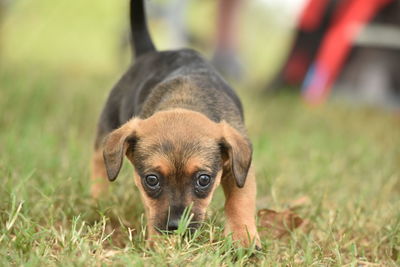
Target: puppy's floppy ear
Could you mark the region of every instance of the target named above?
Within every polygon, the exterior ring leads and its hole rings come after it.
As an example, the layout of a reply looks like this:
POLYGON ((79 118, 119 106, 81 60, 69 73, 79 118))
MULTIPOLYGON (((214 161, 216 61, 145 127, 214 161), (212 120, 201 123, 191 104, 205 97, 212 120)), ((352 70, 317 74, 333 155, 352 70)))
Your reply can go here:
POLYGON ((105 138, 103 146, 103 155, 108 178, 110 181, 114 181, 118 175, 123 163, 123 158, 127 151, 130 146, 135 144, 137 140, 137 130, 139 119, 132 119, 117 129, 112 132, 105 138))
POLYGON ((252 147, 251 143, 247 138, 242 136, 239 132, 225 122, 221 122, 221 124, 223 129, 222 133, 222 137, 220 141, 220 145, 222 150, 223 156, 229 161, 229 165, 232 173, 236 181, 237 186, 241 188, 244 186, 249 169, 251 164, 252 156, 252 147))

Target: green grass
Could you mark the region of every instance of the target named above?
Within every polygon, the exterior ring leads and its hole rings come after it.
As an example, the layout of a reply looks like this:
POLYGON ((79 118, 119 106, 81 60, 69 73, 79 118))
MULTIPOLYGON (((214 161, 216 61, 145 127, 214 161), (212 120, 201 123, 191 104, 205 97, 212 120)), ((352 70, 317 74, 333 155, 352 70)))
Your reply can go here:
MULTIPOLYGON (((230 239, 223 237, 223 194, 219 189, 210 208, 210 215, 202 229, 192 236, 184 236, 181 231, 175 236, 165 237, 152 249, 145 248, 145 219, 137 190, 131 177, 132 167, 125 163, 122 175, 111 187, 111 194, 96 204, 89 195, 89 165, 97 118, 109 90, 120 74, 126 62, 118 57, 116 40, 124 22, 123 15, 124 2, 117 4, 108 0, 97 1, 95 9, 83 1, 43 1, 19 1, 12 7, 4 25, 0 79, 0 266, 39 266, 158 265, 280 265, 303 266, 317 265, 342 266, 376 265, 394 266, 400 264, 400 132, 399 117, 387 112, 332 102, 317 109, 308 108, 294 95, 265 96, 256 91, 264 74, 273 72, 268 67, 268 54, 275 54, 276 48, 265 48, 264 37, 243 49, 244 59, 258 71, 250 75, 251 80, 239 86, 246 112, 246 120, 254 146, 254 158, 258 182, 258 207, 284 211, 292 201, 304 196, 310 198, 310 204, 302 207, 297 211, 301 217, 310 221, 310 232, 294 231, 289 237, 278 240, 262 237, 263 251, 235 248, 230 239), (266 55, 253 51, 268 51, 266 55)), ((285 38, 284 34, 272 44, 279 44, 285 38)), ((253 19, 247 24, 258 25, 259 21, 253 19)), ((191 19, 191 23, 198 24, 202 21, 191 19)), ((203 10, 211 7, 209 0, 203 10)))

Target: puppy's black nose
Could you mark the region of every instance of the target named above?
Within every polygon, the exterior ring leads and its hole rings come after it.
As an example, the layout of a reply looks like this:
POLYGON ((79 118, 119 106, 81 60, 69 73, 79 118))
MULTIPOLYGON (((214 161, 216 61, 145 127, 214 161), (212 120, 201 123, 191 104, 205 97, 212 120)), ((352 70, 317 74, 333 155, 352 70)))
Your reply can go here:
POLYGON ((168 222, 167 227, 167 231, 171 232, 177 230, 179 225, 179 219, 170 219, 168 222))

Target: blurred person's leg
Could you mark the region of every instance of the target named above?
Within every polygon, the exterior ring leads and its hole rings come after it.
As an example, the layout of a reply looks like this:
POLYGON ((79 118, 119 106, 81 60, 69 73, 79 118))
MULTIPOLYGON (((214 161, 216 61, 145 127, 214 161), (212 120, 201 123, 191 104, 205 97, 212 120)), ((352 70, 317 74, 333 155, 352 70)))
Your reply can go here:
POLYGON ((391 2, 391 0, 350 0, 346 7, 330 28, 322 41, 321 47, 318 52, 316 59, 308 71, 307 76, 303 84, 303 93, 306 100, 312 103, 319 103, 325 100, 328 95, 333 84, 346 58, 350 51, 353 42, 363 26, 383 7, 391 2))
POLYGON ((239 29, 238 24, 241 4, 242 0, 219 0, 217 16, 216 46, 212 62, 217 69, 225 76, 232 79, 239 80, 243 74, 243 68, 237 56, 238 34, 239 29))
POLYGON ((320 45, 320 42, 331 24, 332 18, 336 12, 338 4, 344 1, 336 0, 309 0, 302 11, 300 18, 296 27, 297 29, 292 47, 283 66, 273 80, 268 84, 266 89, 273 91, 289 87, 299 87, 303 81, 309 67, 314 59, 320 45))

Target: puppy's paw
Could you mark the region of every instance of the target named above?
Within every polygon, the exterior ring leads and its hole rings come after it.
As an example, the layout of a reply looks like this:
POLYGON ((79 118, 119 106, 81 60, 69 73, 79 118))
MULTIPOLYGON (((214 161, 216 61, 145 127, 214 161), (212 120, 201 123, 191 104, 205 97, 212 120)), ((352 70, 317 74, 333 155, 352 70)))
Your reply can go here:
POLYGON ((259 236, 257 230, 253 230, 251 229, 249 230, 245 227, 236 227, 236 229, 231 229, 230 231, 226 231, 225 234, 227 235, 232 234, 232 239, 237 242, 244 247, 251 247, 254 243, 257 250, 261 250, 261 244, 259 236))

